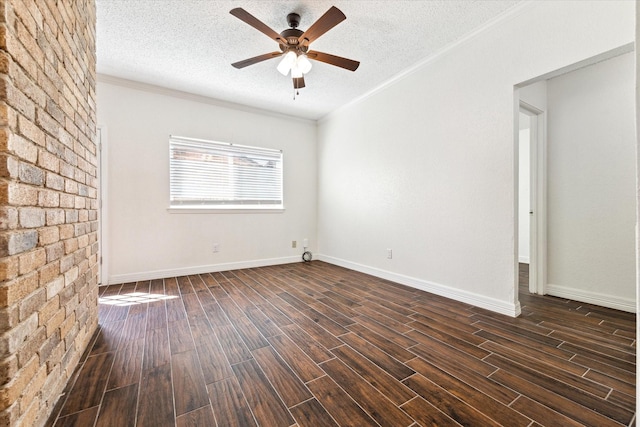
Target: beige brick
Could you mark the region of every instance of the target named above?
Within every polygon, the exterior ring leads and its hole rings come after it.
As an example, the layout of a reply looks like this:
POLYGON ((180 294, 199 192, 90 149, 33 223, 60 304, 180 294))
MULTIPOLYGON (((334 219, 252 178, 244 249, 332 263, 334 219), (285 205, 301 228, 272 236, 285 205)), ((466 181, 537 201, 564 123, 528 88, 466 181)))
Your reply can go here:
MULTIPOLYGON (((15 28, 17 35, 18 39, 36 62, 41 66, 43 65, 44 61, 44 55, 42 51, 38 45, 35 38, 36 34, 29 31, 29 29, 24 25, 22 19, 16 22, 15 28)), ((35 77, 35 74, 32 76, 35 77)))
MULTIPOLYGON (((33 402, 39 393, 47 378, 47 369, 46 364, 42 364, 29 384, 25 388, 21 397, 21 402, 33 402)), ((35 425, 33 424, 38 413, 37 406, 33 412, 25 411, 25 415, 23 417, 23 422, 30 420, 29 423, 23 425, 35 425)))
POLYGON ((66 179, 65 182, 65 191, 66 193, 77 194, 78 192, 78 183, 75 181, 70 179, 66 179))
POLYGON ((61 258, 65 254, 64 249, 64 242, 61 241, 46 247, 47 262, 51 263, 61 258))
POLYGON ((46 324, 46 335, 49 336, 54 333, 66 318, 65 310, 62 306, 49 320, 46 324))
POLYGON ((31 12, 26 5, 27 2, 19 1, 12 4, 13 9, 17 16, 32 36, 35 37, 37 33, 38 25, 31 12))
MULTIPOLYGON (((47 361, 47 367, 50 372, 57 371, 66 374, 62 369, 62 360, 65 354, 66 349, 64 341, 60 340, 59 335, 59 330, 56 331, 58 337, 59 343, 52 348, 49 354, 47 361)), ((64 377, 65 381, 69 378, 65 378, 64 377)))
POLYGON ((57 295, 53 295, 41 308, 38 314, 38 325, 41 326, 45 325, 57 312, 60 308, 59 299, 57 295))
POLYGON ((40 248, 35 250, 28 252, 24 254, 19 257, 20 269, 20 274, 26 274, 34 271, 46 264, 46 252, 44 248, 40 248))
MULTIPOLYGON (((43 285, 55 279, 59 274, 59 262, 50 262, 44 266, 38 271, 39 275, 39 285, 43 285)), ((48 257, 48 251, 47 254, 48 257)))
POLYGON ((25 138, 40 146, 44 146, 46 141, 45 137, 45 133, 32 121, 21 115, 18 118, 18 129, 21 135, 25 138))
POLYGON ((11 134, 8 141, 8 150, 20 158, 26 161, 31 163, 35 163, 37 159, 38 151, 37 145, 30 141, 26 138, 16 134, 11 134))
POLYGON ((75 321, 75 312, 74 315, 74 321, 69 324, 69 328, 66 331, 64 338, 65 345, 68 349, 73 348, 77 350, 81 350, 80 341, 82 340, 78 340, 78 335, 81 329, 79 325, 75 321))
MULTIPOLYGON (((60 209, 48 209, 46 212, 46 226, 52 226, 62 224, 65 222, 64 210, 60 209)), ((60 237, 62 240, 62 234, 60 231, 60 237)))
POLYGON ((7 187, 7 203, 11 205, 24 206, 33 206, 37 204, 38 198, 38 190, 33 187, 15 182, 10 182, 7 187))
MULTIPOLYGON (((58 363, 47 366, 48 370, 48 377, 42 388, 42 399, 47 406, 51 406, 51 410, 58 399, 58 397, 61 392, 66 380, 62 375, 59 363, 58 363)), ((51 355, 48 359, 52 359, 51 355)))
POLYGON ((74 208, 75 206, 75 196, 67 194, 60 194, 60 207, 65 208, 74 208))
POLYGON ((69 224, 73 224, 78 222, 79 220, 79 210, 70 209, 65 211, 65 222, 69 224))
POLYGON ((15 158, 6 154, 0 154, 0 177, 12 179, 17 179, 19 175, 19 170, 20 162, 15 158))
POLYGON ((36 108, 35 114, 36 124, 42 129, 46 132, 53 136, 57 136, 58 134, 59 125, 45 110, 41 108, 36 108))
POLYGON ((21 276, 13 280, 0 285, 0 306, 8 306, 16 303, 27 295, 34 291, 38 286, 38 275, 35 271, 29 274, 21 276))
POLYGON ((20 401, 20 412, 21 416, 18 422, 19 425, 28 426, 33 426, 37 425, 40 414, 39 407, 40 403, 38 399, 32 400, 28 397, 23 397, 20 401))
POLYGON ((64 253, 67 254, 71 254, 75 252, 78 248, 78 239, 76 238, 71 238, 73 239, 68 239, 64 241, 64 249, 65 247, 64 253))
POLYGON ((27 337, 26 337, 24 342, 22 343, 17 351, 18 362, 20 368, 35 354, 38 349, 42 344, 46 338, 46 331, 44 326, 40 326, 27 337))
POLYGON ((8 206, 0 207, 0 230, 9 230, 16 229, 19 224, 18 213, 18 209, 8 206))
POLYGON ((49 98, 56 100, 60 99, 58 88, 54 82, 55 79, 49 77, 56 77, 54 76, 49 76, 46 70, 51 69, 55 68, 50 61, 45 61, 45 70, 43 70, 38 68, 38 73, 37 82, 39 86, 43 89, 49 98))
POLYGON ((59 226, 60 232, 60 236, 61 240, 72 238, 74 235, 74 228, 72 224, 67 224, 59 226))
POLYGON ((13 404, 22 393, 28 383, 32 380, 38 369, 38 359, 35 355, 26 366, 19 370, 10 383, 0 389, 0 410, 4 410, 13 404))
POLYGON ((80 248, 84 248, 88 246, 89 244, 89 235, 86 234, 81 236, 78 239, 78 247, 80 248))
POLYGON ((9 281, 14 279, 17 277, 19 270, 19 265, 18 256, 8 257, 0 258, 0 281, 9 281))
POLYGON ((38 85, 34 85, 32 79, 24 73, 21 67, 12 60, 9 64, 9 73, 12 77, 12 81, 14 86, 37 105, 41 107, 45 105, 46 97, 45 93, 38 85))
MULTIPOLYGON (((53 64, 57 64, 58 58, 56 52, 53 48, 53 44, 49 42, 48 34, 52 31, 48 27, 38 30, 36 38, 39 45, 43 52, 45 57, 45 61, 53 64)), ((51 37, 50 40, 55 41, 55 37, 51 37)))
POLYGON ((19 308, 18 303, 14 305, 10 306, 0 309, 0 334, 18 325, 20 321, 19 312, 19 308))
POLYGON ((19 254, 26 252, 36 247, 38 238, 38 234, 36 230, 17 230, 19 231, 4 232, 0 233, 0 256, 7 256, 19 254))
POLYGON ((20 161, 18 169, 18 177, 22 182, 33 185, 40 186, 44 184, 44 171, 36 166, 29 163, 21 162, 20 161))
POLYGON ((62 340, 72 339, 71 336, 72 331, 79 329, 76 323, 76 316, 74 310, 69 314, 67 314, 68 317, 61 323, 60 328, 60 335, 62 340))
POLYGON ((64 273, 65 283, 65 287, 71 285, 79 276, 79 270, 77 266, 74 266, 64 273))
MULTIPOLYGON (((41 360, 49 360, 52 354, 56 348, 61 342, 59 328, 53 332, 53 334, 47 337, 38 351, 41 360)), ((59 363, 59 359, 58 361, 50 360, 54 365, 59 363)))
POLYGON ((5 79, 0 78, 0 95, 4 96, 4 100, 13 108, 28 119, 32 119, 36 117, 36 107, 35 103, 9 82, 5 79))
POLYGON ((75 199, 75 206, 73 206, 77 209, 85 209, 87 205, 86 204, 86 200, 84 197, 76 196, 75 199))
POLYGON ((46 301, 46 289, 42 288, 38 288, 36 291, 31 294, 20 301, 18 305, 19 309, 19 317, 21 321, 27 318, 32 314, 38 310, 46 301))
POLYGON ((0 387, 4 385, 10 381, 14 377, 18 370, 18 364, 17 357, 14 353, 0 362, 0 387))
POLYGON ((19 220, 21 228, 37 228, 45 226, 45 211, 40 208, 36 208, 26 207, 19 209, 19 220))
POLYGON ((51 100, 48 100, 45 107, 46 112, 55 120, 60 124, 64 123, 65 114, 57 104, 51 100))
POLYGON ((19 417, 19 404, 16 402, 4 411, 0 411, 0 426, 13 426, 18 425, 19 417))
POLYGON ((38 239, 39 245, 44 246, 54 243, 58 242, 60 239, 59 227, 55 226, 48 227, 42 228, 38 230, 38 239))
MULTIPOLYGON (((0 103, 0 151, 9 151, 9 140, 14 134, 11 129, 7 127, 2 118, 6 111, 5 111, 7 107, 6 104, 0 103)), ((0 56, 3 54, 0 50, 0 56)))
MULTIPOLYGON (((37 330, 37 315, 33 313, 33 315, 21 322, 15 327, 8 331, 0 337, 0 346, 1 354, 10 354, 18 352, 23 343, 37 330)), ((22 364, 19 358, 19 366, 22 364)))
POLYGON ((47 300, 53 300, 61 292, 65 285, 64 277, 60 276, 46 285, 46 294, 47 300))
POLYGON ((38 166, 39 166, 46 170, 51 171, 56 173, 59 172, 60 166, 60 160, 53 154, 49 152, 44 149, 40 149, 38 157, 38 166))
POLYGON ((47 172, 46 174, 45 183, 46 187, 49 188, 60 191, 64 191, 64 178, 61 176, 51 172, 47 172))
POLYGON ((38 204, 43 207, 56 207, 60 206, 60 195, 58 192, 51 190, 43 189, 39 191, 38 204))
POLYGON ((5 74, 9 74, 9 70, 11 66, 12 60, 10 56, 7 52, 3 51, 1 52, 0 53, 0 73, 5 74))
POLYGON ((65 273, 74 266, 74 256, 75 255, 71 254, 61 258, 60 263, 60 271, 61 273, 65 273))

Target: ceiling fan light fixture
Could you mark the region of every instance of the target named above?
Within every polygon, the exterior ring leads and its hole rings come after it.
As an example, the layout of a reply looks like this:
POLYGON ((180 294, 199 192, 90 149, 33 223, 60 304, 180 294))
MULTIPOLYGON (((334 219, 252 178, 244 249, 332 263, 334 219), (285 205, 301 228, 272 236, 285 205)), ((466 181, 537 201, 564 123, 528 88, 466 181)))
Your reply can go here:
POLYGON ((267 36, 278 44, 279 50, 239 61, 231 64, 235 68, 240 69, 273 58, 282 57, 276 69, 285 77, 291 72, 295 91, 305 87, 304 75, 311 71, 312 65, 309 58, 331 65, 352 71, 356 71, 360 62, 321 52, 309 50, 309 45, 327 32, 346 19, 346 15, 333 5, 328 11, 319 18, 305 31, 299 30, 300 15, 293 13, 287 14, 287 22, 290 28, 278 33, 261 21, 242 8, 236 7, 229 13, 267 36))
POLYGON ((303 73, 299 66, 298 65, 297 61, 296 61, 291 68, 291 77, 294 78, 299 78, 303 77, 303 73))
POLYGON ((308 73, 311 70, 312 66, 312 62, 308 59, 306 54, 302 54, 297 57, 296 64, 298 69, 304 74, 308 73))
POLYGON ((297 57, 296 53, 292 51, 288 51, 284 56, 277 67, 278 71, 285 76, 287 75, 292 68, 297 62, 297 57))

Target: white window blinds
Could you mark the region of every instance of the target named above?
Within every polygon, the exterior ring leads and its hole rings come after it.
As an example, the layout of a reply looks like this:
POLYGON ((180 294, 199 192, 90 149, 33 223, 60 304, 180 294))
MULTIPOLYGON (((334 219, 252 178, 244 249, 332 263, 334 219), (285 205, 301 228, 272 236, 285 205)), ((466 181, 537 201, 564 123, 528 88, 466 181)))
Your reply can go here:
POLYGON ((249 208, 253 207, 278 208, 283 207, 282 170, 283 157, 281 151, 233 144, 170 136, 170 205, 176 207, 194 206, 201 207, 249 208))

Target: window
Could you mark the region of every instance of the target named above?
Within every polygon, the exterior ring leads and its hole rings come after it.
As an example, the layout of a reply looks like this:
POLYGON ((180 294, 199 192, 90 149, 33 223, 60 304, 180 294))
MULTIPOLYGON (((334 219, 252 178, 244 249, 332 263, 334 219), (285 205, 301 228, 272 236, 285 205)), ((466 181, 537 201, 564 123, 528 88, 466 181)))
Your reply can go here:
POLYGON ((267 209, 283 209, 282 170, 283 157, 281 151, 277 150, 171 136, 170 141, 170 206, 176 208, 226 208, 245 209, 258 208, 267 209))

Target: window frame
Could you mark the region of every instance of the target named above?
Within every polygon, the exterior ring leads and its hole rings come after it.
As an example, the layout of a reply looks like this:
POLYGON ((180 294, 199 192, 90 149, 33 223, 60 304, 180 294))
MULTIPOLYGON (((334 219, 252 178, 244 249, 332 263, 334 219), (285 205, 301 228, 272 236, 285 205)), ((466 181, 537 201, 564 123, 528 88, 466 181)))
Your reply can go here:
POLYGON ((169 172, 169 181, 168 185, 169 195, 169 206, 167 210, 171 213, 276 213, 284 212, 284 155, 283 150, 263 147, 251 146, 220 141, 200 139, 173 135, 169 135, 169 172), (210 152, 218 154, 225 151, 233 152, 232 148, 237 147, 239 153, 248 153, 253 152, 257 155, 274 156, 276 153, 279 157, 279 185, 280 203, 248 203, 244 202, 236 203, 232 201, 217 203, 203 199, 199 202, 189 203, 190 202, 176 203, 172 200, 172 178, 174 169, 173 162, 174 143, 192 144, 199 145, 201 149, 205 146, 211 144, 212 150, 210 152))

